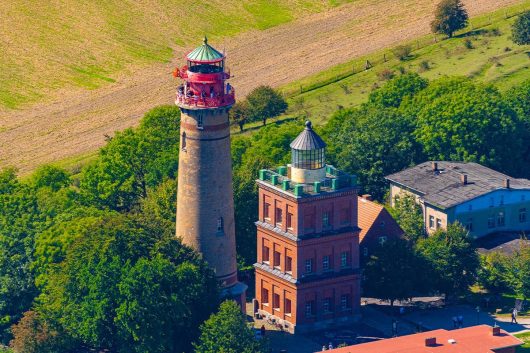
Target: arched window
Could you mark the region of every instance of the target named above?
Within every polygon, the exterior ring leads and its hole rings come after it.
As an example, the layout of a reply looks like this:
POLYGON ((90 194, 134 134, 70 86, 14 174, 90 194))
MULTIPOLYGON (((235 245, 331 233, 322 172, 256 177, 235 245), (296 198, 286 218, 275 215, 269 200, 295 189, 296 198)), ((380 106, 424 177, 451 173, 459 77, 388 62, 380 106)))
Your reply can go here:
POLYGON ((223 232, 224 230, 224 222, 223 217, 219 217, 217 221, 217 231, 219 232, 223 232))

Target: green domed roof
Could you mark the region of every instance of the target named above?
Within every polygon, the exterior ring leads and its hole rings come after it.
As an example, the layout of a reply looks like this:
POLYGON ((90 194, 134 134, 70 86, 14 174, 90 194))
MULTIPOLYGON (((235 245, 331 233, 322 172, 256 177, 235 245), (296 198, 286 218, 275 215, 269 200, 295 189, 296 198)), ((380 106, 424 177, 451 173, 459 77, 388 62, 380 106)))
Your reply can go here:
POLYGON ((190 52, 187 56, 187 60, 194 62, 211 63, 218 62, 224 59, 225 55, 218 51, 214 48, 208 44, 206 36, 203 41, 203 45, 190 52))

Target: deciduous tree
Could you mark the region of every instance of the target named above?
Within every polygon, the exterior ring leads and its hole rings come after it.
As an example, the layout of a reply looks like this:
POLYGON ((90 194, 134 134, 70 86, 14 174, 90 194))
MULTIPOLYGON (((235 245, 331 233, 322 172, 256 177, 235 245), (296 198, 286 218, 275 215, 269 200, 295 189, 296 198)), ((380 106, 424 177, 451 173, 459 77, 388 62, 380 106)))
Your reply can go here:
POLYGON ((243 100, 235 104, 232 108, 229 113, 232 124, 239 126, 241 133, 244 129, 244 125, 250 121, 251 115, 249 104, 247 100, 243 100))
POLYGON ((472 244, 471 240, 468 236, 468 231, 457 223, 447 225, 447 230, 441 229, 418 243, 418 250, 432 266, 433 270, 433 288, 448 296, 460 294, 468 290, 468 287, 475 282, 475 277, 479 264, 479 259, 476 249, 472 244))
POLYGON ((461 0, 442 0, 437 6, 435 13, 435 18, 431 23, 431 28, 434 33, 439 33, 444 34, 451 38, 456 30, 466 28, 468 21, 468 14, 461 0))
POLYGON ((512 40, 517 44, 521 45, 525 45, 530 44, 530 11, 526 11, 517 18, 512 27, 512 40))
POLYGON ((386 191, 386 183, 385 176, 415 164, 421 159, 421 148, 416 142, 412 133, 414 129, 414 121, 404 116, 396 109, 376 107, 365 105, 361 109, 343 110, 336 113, 325 130, 328 143, 328 159, 341 169, 358 175, 359 180, 365 191, 371 194, 377 199, 381 200, 386 191))
POLYGON ((423 214, 420 206, 415 202, 414 195, 406 194, 395 195, 394 202, 394 207, 390 208, 390 211, 392 215, 396 220, 404 232, 408 240, 415 242, 424 236, 424 225, 423 214))
POLYGON ((417 119, 416 128, 414 134, 418 142, 422 144, 425 153, 431 160, 449 160, 477 162, 505 173, 517 176, 522 174, 521 160, 525 158, 523 144, 528 133, 515 112, 504 100, 502 96, 494 87, 475 83, 465 78, 449 78, 433 82, 424 90, 417 95, 408 107, 410 116, 417 119))
POLYGON ((365 295, 390 301, 392 307, 395 300, 404 300, 410 298, 426 289, 426 285, 430 268, 428 263, 418 256, 413 248, 406 240, 400 239, 392 239, 378 246, 373 252, 365 268, 364 272, 365 278, 363 284, 365 295))
POLYGON ((201 327, 201 334, 198 342, 195 346, 195 353, 258 353, 265 352, 264 345, 262 340, 257 340, 252 329, 247 323, 244 316, 241 311, 240 307, 233 301, 226 301, 221 304, 218 313, 212 315, 201 327))
POLYGON ((287 103, 281 95, 269 86, 260 86, 251 91, 247 98, 251 115, 253 121, 257 121, 261 120, 265 126, 268 118, 273 118, 285 112, 288 106, 287 103))

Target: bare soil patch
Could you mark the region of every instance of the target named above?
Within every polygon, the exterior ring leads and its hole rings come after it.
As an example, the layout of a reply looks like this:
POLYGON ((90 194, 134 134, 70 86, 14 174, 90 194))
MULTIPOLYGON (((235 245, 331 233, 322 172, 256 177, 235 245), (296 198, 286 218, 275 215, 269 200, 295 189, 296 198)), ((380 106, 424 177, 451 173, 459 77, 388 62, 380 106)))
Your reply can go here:
MULTIPOLYGON (((360 0, 323 13, 308 16, 294 22, 262 31, 250 31, 216 44, 220 48, 226 47, 236 92, 241 97, 260 84, 278 86, 321 71, 326 68, 418 36, 428 33, 433 10, 438 0, 360 0)), ((15 166, 23 174, 44 163, 49 163, 93 151, 104 144, 105 135, 112 135, 115 131, 136 125, 143 114, 154 106, 162 104, 173 104, 175 82, 171 75, 172 70, 176 63, 182 64, 183 51, 179 49, 175 53, 175 60, 169 64, 155 64, 148 67, 131 68, 117 82, 92 91, 80 89, 58 92, 53 100, 41 103, 16 111, 0 110, 0 167, 15 166)), ((518 0, 464 0, 471 16, 522 2, 518 0)))

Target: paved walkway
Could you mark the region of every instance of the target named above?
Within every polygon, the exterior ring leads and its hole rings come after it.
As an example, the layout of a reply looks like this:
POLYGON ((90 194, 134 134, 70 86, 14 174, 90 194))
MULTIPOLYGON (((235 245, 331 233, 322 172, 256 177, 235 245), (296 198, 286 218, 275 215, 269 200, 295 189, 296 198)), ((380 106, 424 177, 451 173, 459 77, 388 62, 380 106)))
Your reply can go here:
POLYGON ((518 319, 519 324, 510 324, 511 317, 497 317, 487 312, 477 312, 476 308, 468 305, 456 305, 438 309, 424 310, 412 312, 403 316, 403 319, 422 326, 428 330, 441 329, 453 329, 453 322, 452 318, 456 316, 462 315, 464 320, 464 327, 474 326, 480 324, 486 324, 492 326, 495 324, 508 332, 513 333, 525 332, 530 330, 530 319, 518 319))
POLYGON ((401 318, 391 316, 378 309, 373 305, 363 305, 361 309, 362 317, 362 323, 371 327, 375 328, 383 333, 384 337, 380 338, 386 338, 394 336, 392 328, 393 324, 393 320, 397 320, 397 335, 399 336, 411 334, 417 332, 416 326, 412 323, 401 318))

